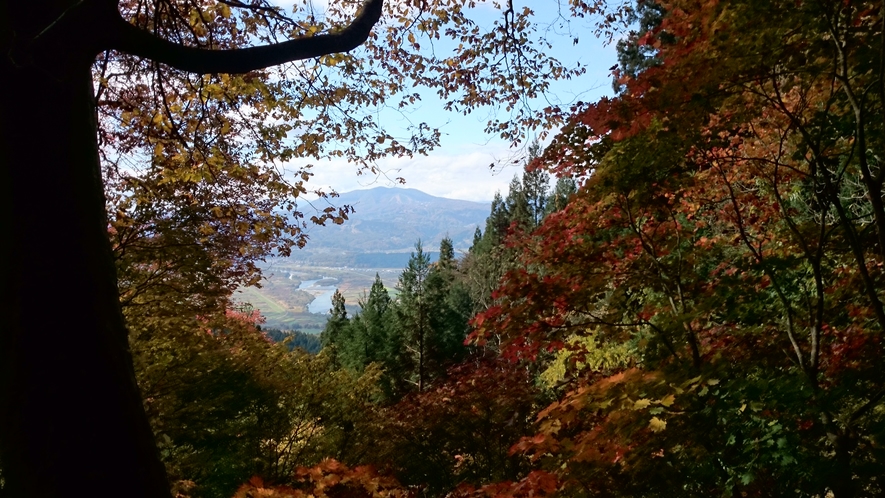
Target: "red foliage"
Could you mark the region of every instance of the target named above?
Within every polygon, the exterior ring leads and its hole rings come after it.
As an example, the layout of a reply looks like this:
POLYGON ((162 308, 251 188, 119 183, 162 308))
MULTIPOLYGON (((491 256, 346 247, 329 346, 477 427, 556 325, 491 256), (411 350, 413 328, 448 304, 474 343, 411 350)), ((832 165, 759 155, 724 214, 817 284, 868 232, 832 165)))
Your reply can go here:
POLYGON ((328 459, 311 468, 300 467, 295 474, 297 484, 290 486, 268 486, 260 478, 254 477, 237 491, 234 498, 346 498, 405 498, 416 496, 414 491, 404 488, 394 479, 378 475, 373 468, 365 466, 350 468, 333 459, 328 459))

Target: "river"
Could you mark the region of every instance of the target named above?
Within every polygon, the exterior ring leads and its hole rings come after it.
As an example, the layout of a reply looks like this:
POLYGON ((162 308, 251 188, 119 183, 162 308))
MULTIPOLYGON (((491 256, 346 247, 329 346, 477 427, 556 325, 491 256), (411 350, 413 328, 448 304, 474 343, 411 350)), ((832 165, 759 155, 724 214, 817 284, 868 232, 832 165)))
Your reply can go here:
POLYGON ((316 283, 325 280, 336 280, 338 279, 324 277, 323 279, 311 280, 306 280, 301 282, 298 289, 309 293, 315 297, 308 305, 308 312, 316 314, 328 314, 332 306, 331 299, 337 289, 337 285, 329 286, 316 285, 316 283))

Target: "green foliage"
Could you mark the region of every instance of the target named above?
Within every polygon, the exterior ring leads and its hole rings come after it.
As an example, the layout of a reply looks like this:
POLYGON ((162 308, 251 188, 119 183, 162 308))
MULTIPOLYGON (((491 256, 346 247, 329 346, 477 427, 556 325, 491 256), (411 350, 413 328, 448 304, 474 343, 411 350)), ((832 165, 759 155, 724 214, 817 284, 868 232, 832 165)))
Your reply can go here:
POLYGON ((392 302, 386 289, 380 278, 377 274, 375 280, 367 297, 359 302, 360 312, 349 322, 348 326, 344 329, 340 340, 339 355, 342 365, 354 370, 361 371, 371 363, 376 362, 385 365, 392 365, 398 349, 395 344, 397 338, 393 330, 393 315, 392 302))
POLYGON ((322 347, 322 342, 320 337, 316 335, 295 330, 283 331, 278 329, 266 328, 262 328, 262 332, 270 339, 275 342, 283 342, 289 350, 300 349, 308 353, 314 354, 319 352, 322 347))
POLYGON ((377 395, 378 370, 367 369, 361 376, 337 369, 328 354, 312 355, 272 343, 250 324, 228 319, 223 331, 213 332, 197 323, 189 330, 172 330, 149 334, 145 332, 133 338, 132 344, 139 384, 145 397, 145 405, 156 434, 162 457, 172 479, 193 496, 217 497, 230 496, 237 487, 255 474, 276 482, 288 480, 298 465, 313 465, 328 456, 347 451, 351 432, 368 403, 377 395))
MULTIPOLYGON (((336 289, 331 299, 332 307, 330 310, 330 315, 320 336, 321 346, 325 348, 341 343, 343 334, 345 334, 344 329, 349 325, 344 296, 336 289)), ((337 355, 337 351, 330 353, 331 354, 337 355)))
POLYGON ((662 26, 666 12, 664 5, 654 0, 639 0, 634 3, 636 8, 630 11, 628 21, 636 24, 636 29, 629 31, 627 36, 617 41, 616 48, 618 56, 618 68, 614 71, 613 88, 617 93, 626 90, 625 79, 635 78, 641 73, 652 67, 659 66, 663 62, 659 56, 659 49, 647 40, 652 33, 666 43, 671 43, 675 41, 672 35, 662 30, 662 26))
POLYGON ((472 305, 467 290, 460 280, 451 240, 445 237, 440 246, 440 259, 436 264, 431 264, 419 241, 406 269, 401 274, 397 287, 399 292, 397 300, 397 326, 402 338, 405 353, 410 358, 411 368, 407 378, 421 393, 433 378, 442 376, 448 366, 458 361, 466 352, 463 342, 467 334, 467 323, 472 305))
MULTIPOLYGON (((97 69, 103 126, 111 233, 138 376, 167 467, 182 489, 204 497, 229 494, 251 475, 294 486, 291 493, 409 495, 401 486, 366 469, 323 460, 331 455, 349 464, 369 462, 396 474, 405 485, 438 496, 457 487, 460 495, 593 496, 882 496, 885 432, 883 357, 885 234, 882 159, 885 99, 882 5, 874 2, 644 2, 605 15, 603 31, 622 20, 637 27, 618 43, 617 97, 577 107, 542 157, 534 146, 526 174, 512 180, 507 196, 496 194, 484 232, 477 231, 469 255, 457 262, 451 240, 444 239, 435 265, 418 243, 391 299, 378 276, 355 317, 348 319, 343 296, 336 294, 317 357, 276 347, 256 331, 254 310, 229 310, 232 287, 257 282, 256 259, 301 244, 303 223, 292 199, 305 192, 306 169, 291 184, 270 167, 274 161, 340 156, 366 164, 384 155, 406 155, 435 146, 439 135, 420 126, 409 147, 392 139, 370 117, 361 122, 347 111, 418 99, 402 86, 408 78, 439 90, 455 109, 469 109, 543 91, 542 69, 557 77, 571 75, 527 43, 519 53, 528 70, 520 85, 487 92, 504 66, 484 64, 502 41, 526 29, 529 10, 505 15, 509 27, 480 36, 457 2, 434 3, 414 32, 397 26, 372 39, 369 59, 330 55, 314 62, 340 71, 337 81, 316 70, 304 88, 267 74, 192 76, 145 66, 139 59, 108 51, 97 69), (460 36, 457 59, 417 56, 419 37, 460 36), (475 311, 473 341, 504 358, 463 360, 468 317, 475 311), (151 160, 136 172, 118 168, 110 156, 140 153, 151 160), (482 66, 468 84, 453 66, 464 61, 482 66), (130 90, 116 83, 118 68, 142 85, 130 90), (549 403, 539 411, 533 382, 543 383, 549 403), (544 166, 561 176, 550 194, 544 166), (343 109, 340 123, 315 109, 343 109), (249 146, 238 140, 247 131, 261 138, 249 146), (283 140, 288 133, 306 129, 296 144, 283 140), (354 144, 338 151, 328 143, 354 144)), ((228 20, 230 7, 209 3, 188 17, 135 15, 150 6, 127 2, 121 8, 138 26, 173 35, 185 18, 190 43, 224 49, 267 36, 268 19, 244 13, 215 32, 201 18, 205 8, 228 20)), ((313 219, 343 223, 348 210, 330 208, 313 219)), ((240 493, 287 493, 255 481, 240 493)), ((387 5, 394 19, 407 20, 409 5, 387 5)), ((292 29, 322 31, 327 25, 306 27, 275 18, 292 29)), ((569 3, 576 13, 593 11, 584 1, 569 3)))
POLYGON ((463 344, 467 334, 467 326, 472 306, 467 290, 461 281, 452 241, 445 237, 441 243, 439 261, 433 264, 419 241, 397 284, 397 299, 392 300, 378 275, 367 297, 360 301, 360 312, 351 319, 346 318, 344 298, 337 293, 333 298, 333 309, 322 336, 324 345, 338 360, 343 367, 359 372, 374 363, 384 370, 382 381, 388 399, 396 399, 412 389, 422 391, 429 381, 442 375, 447 367, 461 358, 467 352, 463 344))
POLYGON ((572 195, 577 192, 577 184, 573 178, 566 176, 557 179, 548 201, 546 204, 545 216, 564 209, 568 203, 572 195))
POLYGON ((431 269, 429 257, 424 253, 420 240, 416 244, 416 251, 412 253, 407 267, 403 271, 397 283, 399 305, 396 310, 397 328, 403 344, 404 352, 408 357, 412 366, 406 380, 414 384, 419 392, 423 391, 432 369, 432 350, 435 337, 430 315, 439 309, 438 293, 432 292, 429 288, 431 284, 431 269))
POLYGON ((469 253, 460 264, 463 286, 474 304, 473 313, 487 309, 494 304, 492 294, 506 272, 517 264, 520 251, 508 246, 508 237, 517 238, 532 231, 539 226, 546 216, 565 207, 576 188, 576 182, 569 177, 559 178, 553 191, 549 187, 549 176, 546 171, 533 167, 540 151, 539 145, 535 143, 530 148, 525 171, 521 179, 515 175, 511 181, 506 198, 496 193, 492 203, 490 214, 486 221, 485 233, 477 229, 469 253))

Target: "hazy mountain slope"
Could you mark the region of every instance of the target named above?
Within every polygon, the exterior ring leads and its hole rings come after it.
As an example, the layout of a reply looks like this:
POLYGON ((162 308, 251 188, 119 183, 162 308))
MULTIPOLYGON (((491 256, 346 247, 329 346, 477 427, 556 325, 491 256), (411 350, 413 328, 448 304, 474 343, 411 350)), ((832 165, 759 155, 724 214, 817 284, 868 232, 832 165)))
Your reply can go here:
MULTIPOLYGON (((414 189, 377 187, 372 189, 344 193, 334 200, 335 205, 349 204, 356 210, 344 224, 310 228, 308 245, 303 254, 292 254, 297 259, 316 253, 334 253, 409 252, 420 237, 428 251, 437 249, 442 238, 448 234, 457 249, 465 250, 471 245, 476 227, 483 226, 490 210, 490 204, 436 197, 414 189)), ((316 201, 315 206, 322 208, 325 201, 316 201)))

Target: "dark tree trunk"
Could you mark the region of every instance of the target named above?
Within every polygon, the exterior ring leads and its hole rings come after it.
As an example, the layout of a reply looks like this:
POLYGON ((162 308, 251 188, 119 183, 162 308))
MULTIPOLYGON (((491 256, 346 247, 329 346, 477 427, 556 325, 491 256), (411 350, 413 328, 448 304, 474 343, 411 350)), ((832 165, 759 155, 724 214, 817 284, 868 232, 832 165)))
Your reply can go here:
POLYGON ((833 481, 831 489, 835 498, 854 498, 858 492, 852 478, 851 451, 856 447, 857 441, 851 434, 842 433, 834 438, 835 457, 832 468, 833 472, 833 481))
POLYGON ((118 296, 114 259, 110 247, 98 150, 91 68, 96 54, 105 49, 119 49, 191 72, 245 72, 288 61, 352 49, 365 41, 381 14, 383 0, 369 0, 350 26, 332 33, 242 50, 219 51, 182 47, 142 31, 120 18, 116 0, 0 0, 0 217, 0 409, 0 466, 5 483, 2 496, 42 498, 81 495, 93 497, 170 497, 170 491, 136 383, 118 296))
POLYGON ((0 123, 0 229, 3 236, 0 264, 2 307, 0 331, 0 459, 6 494, 13 497, 111 496, 118 497, 170 497, 170 490, 137 389, 117 292, 115 270, 109 241, 98 153, 90 67, 94 53, 83 35, 33 41, 49 24, 63 19, 61 2, 0 2, 0 123))

